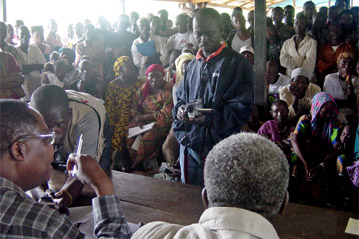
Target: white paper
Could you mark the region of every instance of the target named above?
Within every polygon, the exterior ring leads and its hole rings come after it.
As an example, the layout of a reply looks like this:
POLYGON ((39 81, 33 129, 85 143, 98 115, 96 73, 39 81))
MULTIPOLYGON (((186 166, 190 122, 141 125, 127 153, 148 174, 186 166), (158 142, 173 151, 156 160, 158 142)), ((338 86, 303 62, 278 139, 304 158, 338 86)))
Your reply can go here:
POLYGON ((155 122, 152 122, 152 123, 144 125, 143 124, 143 128, 140 128, 139 126, 131 128, 129 128, 129 133, 128 138, 131 138, 138 135, 146 132, 150 130, 154 127, 155 122))
POLYGON ((349 220, 347 226, 345 230, 345 233, 347 233, 355 235, 359 235, 359 220, 351 218, 349 218, 349 220))
MULTIPOLYGON (((94 228, 94 221, 92 211, 92 206, 84 206, 82 207, 76 207, 68 208, 69 212, 69 216, 68 217, 70 221, 76 224, 81 223, 78 229, 84 234, 86 239, 96 239, 95 235, 93 234, 94 228)), ((132 233, 136 232, 139 228, 138 224, 136 224, 128 222, 128 224, 132 233)))
POLYGON ((138 151, 139 146, 142 138, 142 135, 138 135, 132 145, 131 148, 137 151, 138 151))
POLYGON ((93 218, 92 207, 93 206, 83 206, 79 207, 72 207, 68 208, 69 212, 69 217, 68 215, 69 220, 73 222, 74 223, 81 223, 86 222, 93 218))

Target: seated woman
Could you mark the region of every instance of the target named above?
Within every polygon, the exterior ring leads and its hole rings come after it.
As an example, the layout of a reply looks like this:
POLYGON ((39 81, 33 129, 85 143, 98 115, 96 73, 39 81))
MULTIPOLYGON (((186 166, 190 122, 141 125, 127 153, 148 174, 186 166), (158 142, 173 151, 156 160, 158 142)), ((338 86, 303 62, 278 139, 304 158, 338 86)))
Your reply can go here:
POLYGON ((316 199, 321 200, 325 199, 325 192, 330 184, 333 185, 336 177, 336 160, 339 155, 339 151, 336 156, 332 154, 337 152, 335 149, 339 141, 339 128, 337 127, 336 120, 338 113, 338 108, 332 96, 325 92, 320 92, 313 97, 311 109, 311 113, 307 115, 303 115, 299 120, 291 138, 291 143, 295 154, 294 156, 300 159, 296 161, 297 169, 295 173, 299 184, 299 188, 308 193, 316 199))
POLYGON ((291 82, 288 86, 282 87, 279 91, 279 98, 287 103, 289 107, 289 117, 293 119, 297 116, 300 116, 309 112, 310 107, 312 99, 314 95, 321 91, 320 87, 311 83, 310 82, 310 74, 303 68, 297 68, 292 71, 291 76, 291 82))
MULTIPOLYGON (((121 151, 125 148, 125 138, 127 127, 131 119, 130 110, 131 112, 131 105, 134 97, 137 91, 141 87, 141 82, 138 78, 137 72, 135 67, 132 61, 129 57, 125 56, 120 56, 116 61, 113 67, 115 74, 115 79, 109 83, 106 94, 105 99, 105 107, 107 111, 110 121, 111 126, 113 130, 112 141, 112 152, 121 151)), ((118 157, 114 157, 114 169, 118 169, 120 168, 118 160, 118 157)))
POLYGON ((78 91, 87 93, 97 98, 102 99, 104 98, 104 95, 105 83, 103 79, 95 75, 94 68, 93 64, 88 60, 82 60, 79 64, 79 66, 80 76, 78 81, 73 83, 69 88, 78 91))
POLYGON ((149 171, 153 169, 158 168, 157 157, 159 154, 161 146, 167 135, 171 126, 172 119, 172 110, 173 106, 171 90, 171 85, 167 83, 163 80, 165 73, 163 67, 157 64, 152 64, 146 72, 147 81, 137 92, 131 108, 131 115, 133 118, 129 124, 128 128, 139 126, 141 127, 152 122, 155 122, 154 128, 142 134, 140 137, 126 138, 126 145, 132 160, 132 165, 125 170, 128 171, 134 169, 140 169, 145 171, 149 171), (139 141, 138 147, 133 146, 134 140, 139 141))
POLYGON ((353 75, 354 62, 354 58, 352 53, 345 52, 339 55, 337 61, 338 72, 336 73, 330 74, 325 77, 324 86, 324 91, 332 95, 336 102, 339 108, 339 112, 338 119, 343 123, 348 123, 347 117, 354 117, 355 111, 357 108, 357 100, 359 93, 359 77, 353 75))

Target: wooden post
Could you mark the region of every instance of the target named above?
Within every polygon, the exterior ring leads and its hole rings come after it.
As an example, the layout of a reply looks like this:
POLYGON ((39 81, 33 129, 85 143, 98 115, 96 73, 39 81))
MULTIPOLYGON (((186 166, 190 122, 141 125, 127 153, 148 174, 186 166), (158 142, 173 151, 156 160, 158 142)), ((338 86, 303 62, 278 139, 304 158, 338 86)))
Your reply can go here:
POLYGON ((122 14, 125 14, 125 0, 120 0, 122 10, 122 14))
POLYGON ((267 43, 266 34, 267 33, 266 12, 266 0, 255 0, 255 9, 254 32, 254 47, 255 55, 254 78, 254 86, 255 100, 255 104, 262 106, 265 106, 267 103, 267 98, 266 75, 267 43))
POLYGON ((7 17, 6 12, 7 14, 6 7, 6 0, 0 0, 1 6, 2 7, 1 16, 2 21, 5 22, 7 21, 7 17))

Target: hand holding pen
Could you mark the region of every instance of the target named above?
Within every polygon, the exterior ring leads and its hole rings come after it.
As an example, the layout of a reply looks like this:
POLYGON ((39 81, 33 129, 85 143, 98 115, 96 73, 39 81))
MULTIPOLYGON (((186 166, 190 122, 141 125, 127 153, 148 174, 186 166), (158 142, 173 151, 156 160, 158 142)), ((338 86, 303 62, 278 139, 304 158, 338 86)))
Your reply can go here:
MULTIPOLYGON (((83 141, 83 134, 81 134, 79 139, 76 153, 76 161, 79 161, 80 155, 81 157, 81 152, 83 141)), ((75 177, 77 174, 78 169, 76 164, 75 164, 72 169, 72 174, 71 172, 72 177, 75 177)))

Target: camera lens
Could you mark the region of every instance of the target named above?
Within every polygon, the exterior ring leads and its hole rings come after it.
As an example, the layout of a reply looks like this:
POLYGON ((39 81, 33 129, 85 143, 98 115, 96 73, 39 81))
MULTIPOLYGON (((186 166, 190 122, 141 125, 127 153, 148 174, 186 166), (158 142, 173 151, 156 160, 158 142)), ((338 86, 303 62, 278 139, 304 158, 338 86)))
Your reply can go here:
POLYGON ((192 105, 188 105, 187 108, 187 112, 189 113, 193 113, 195 109, 196 108, 192 105))

